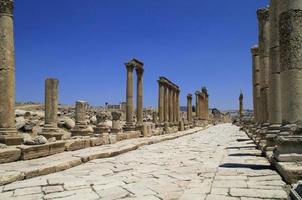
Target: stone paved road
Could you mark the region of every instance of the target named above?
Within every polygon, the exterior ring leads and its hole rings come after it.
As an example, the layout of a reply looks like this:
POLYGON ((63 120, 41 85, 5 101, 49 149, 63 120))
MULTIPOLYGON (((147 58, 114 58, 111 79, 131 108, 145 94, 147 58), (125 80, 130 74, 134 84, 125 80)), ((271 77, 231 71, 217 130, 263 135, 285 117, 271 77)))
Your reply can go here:
POLYGON ((185 199, 189 200, 202 199, 210 200, 215 199, 219 200, 226 199, 234 200, 279 199, 287 199, 286 186, 279 175, 271 169, 269 164, 265 158, 261 157, 259 152, 243 132, 239 132, 237 127, 227 124, 209 128, 192 135, 144 147, 134 151, 115 157, 104 159, 94 160, 80 166, 61 172, 14 183, 1 187, 0 199, 43 199, 47 200, 54 199, 77 199, 84 200, 97 199, 122 199, 126 200, 139 199, 145 200, 172 199, 185 199))

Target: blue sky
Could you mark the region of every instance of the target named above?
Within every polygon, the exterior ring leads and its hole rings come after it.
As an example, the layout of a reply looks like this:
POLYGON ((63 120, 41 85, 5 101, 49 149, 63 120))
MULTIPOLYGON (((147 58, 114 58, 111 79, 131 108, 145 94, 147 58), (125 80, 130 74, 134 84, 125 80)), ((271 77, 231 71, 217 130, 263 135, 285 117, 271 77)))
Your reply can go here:
POLYGON ((44 80, 48 77, 54 77, 60 79, 60 91, 59 98, 61 103, 73 104, 77 100, 86 100, 95 105, 102 105, 106 102, 115 103, 125 100, 126 74, 124 63, 133 58, 137 58, 145 63, 144 84, 144 106, 157 106, 158 86, 156 80, 161 76, 165 76, 180 86, 181 92, 181 104, 186 105, 186 95, 200 89, 203 85, 207 86, 210 96, 210 107, 215 107, 221 109, 230 109, 237 108, 240 89, 244 91, 246 108, 252 108, 251 61, 250 48, 258 42, 256 9, 268 5, 268 0, 157 0, 20 0, 16 0, 15 17, 16 75, 16 89, 17 101, 29 101, 44 102, 44 80))

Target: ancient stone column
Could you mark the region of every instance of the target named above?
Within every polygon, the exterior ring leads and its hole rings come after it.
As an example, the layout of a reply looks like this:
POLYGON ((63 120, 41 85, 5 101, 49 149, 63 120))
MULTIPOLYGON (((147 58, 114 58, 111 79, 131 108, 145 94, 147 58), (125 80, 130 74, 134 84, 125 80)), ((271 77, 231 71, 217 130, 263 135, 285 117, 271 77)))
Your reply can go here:
POLYGON ((173 112, 173 118, 174 124, 178 125, 178 95, 176 90, 173 91, 174 95, 173 102, 174 106, 173 109, 174 107, 173 112))
POLYGON ((120 121, 121 113, 117 112, 113 112, 111 113, 112 117, 112 128, 110 129, 110 133, 115 134, 119 133, 122 130, 120 121))
POLYGON ((164 84, 159 80, 158 82, 159 86, 159 97, 158 106, 159 118, 159 122, 162 123, 164 122, 164 114, 165 114, 164 110, 164 106, 165 90, 164 84))
POLYGON ((206 98, 205 93, 202 92, 200 95, 200 117, 202 120, 206 120, 206 98))
POLYGON ((195 104, 196 103, 195 107, 196 119, 199 119, 200 117, 200 101, 199 92, 195 92, 196 100, 195 104))
POLYGON ((165 120, 164 120, 167 124, 169 121, 169 89, 167 84, 165 84, 165 97, 164 106, 165 120))
MULTIPOLYGON (((86 118, 86 114, 88 107, 88 102, 84 101, 76 101, 75 112, 75 121, 76 125, 75 126, 71 131, 72 135, 75 136, 85 136, 92 135, 92 131, 88 129, 86 118)), ((98 133, 97 133, 95 134, 100 134, 98 133)))
POLYGON ((270 48, 269 55, 270 59, 269 66, 269 123, 274 124, 280 124, 282 123, 281 100, 281 91, 280 68, 280 59, 279 36, 279 16, 278 12, 279 6, 279 0, 271 0, 270 9, 270 48))
POLYGON ((302 124, 302 44, 302 5, 302 1, 294 0, 289 0, 283 3, 287 5, 283 7, 288 8, 281 13, 280 18, 280 57, 282 72, 286 77, 287 84, 286 88, 282 88, 282 96, 286 94, 287 101, 285 109, 287 113, 286 120, 289 123, 302 124))
POLYGON ((270 39, 270 30, 269 13, 269 9, 267 8, 260 8, 262 9, 258 9, 257 13, 259 24, 259 44, 260 66, 260 89, 261 95, 260 95, 262 115, 262 122, 268 122, 269 118, 269 61, 270 39))
POLYGON ((181 90, 177 89, 176 94, 176 103, 177 101, 176 106, 176 121, 179 122, 180 120, 180 98, 179 100, 180 91, 181 90))
POLYGON ((239 98, 239 116, 240 120, 242 120, 243 114, 243 94, 241 91, 239 98))
POLYGON ((15 107, 15 62, 14 43, 13 20, 14 0, 1 0, 0 3, 0 57, 1 55, 0 64, 0 143, 4 143, 8 145, 16 145, 21 144, 22 140, 21 136, 18 135, 15 126, 15 115, 14 111, 15 107))
POLYGON ((188 94, 187 97, 187 119, 190 124, 192 121, 192 94, 188 94))
POLYGON ((59 131, 57 124, 58 118, 57 120, 58 106, 58 86, 59 82, 57 79, 49 78, 45 80, 45 124, 41 134, 47 138, 56 137, 56 139, 61 139, 62 135, 59 131))
POLYGON ((137 126, 142 126, 143 122, 143 71, 144 73, 143 65, 137 65, 136 69, 137 75, 137 126))
POLYGON ((204 101, 203 108, 203 116, 202 118, 207 121, 209 118, 209 97, 208 92, 206 87, 203 87, 202 89, 202 93, 204 98, 203 101, 204 101))
POLYGON ((252 63, 253 73, 252 71, 253 77, 253 100, 254 118, 254 122, 258 122, 262 120, 260 120, 260 116, 261 110, 259 109, 260 107, 260 66, 259 57, 258 46, 256 46, 251 49, 252 57, 252 63))
POLYGON ((127 78, 126 95, 126 122, 125 127, 124 127, 126 131, 129 130, 133 130, 135 129, 133 119, 133 81, 133 71, 135 67, 134 63, 131 61, 128 63, 126 63, 127 74, 127 78))
POLYGON ((152 115, 154 117, 152 117, 154 125, 155 124, 159 123, 158 122, 158 114, 155 110, 152 115))
POLYGON ((174 115, 173 117, 174 111, 174 101, 173 103, 174 96, 173 98, 174 94, 173 89, 170 85, 169 90, 169 122, 171 123, 175 122, 173 121, 174 115))

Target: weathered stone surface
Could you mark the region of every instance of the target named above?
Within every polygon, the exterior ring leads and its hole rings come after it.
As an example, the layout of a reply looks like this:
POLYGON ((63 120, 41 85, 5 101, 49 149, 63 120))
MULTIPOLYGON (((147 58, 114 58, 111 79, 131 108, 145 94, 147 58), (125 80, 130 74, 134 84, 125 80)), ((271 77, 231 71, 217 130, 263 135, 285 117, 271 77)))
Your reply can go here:
POLYGON ((86 148, 90 147, 90 139, 70 139, 72 140, 67 140, 65 144, 65 150, 68 151, 73 151, 86 148))
POLYGON ((0 185, 4 185, 18 180, 22 180, 24 178, 24 174, 23 176, 22 172, 16 171, 3 171, 2 173, 1 171, 0 178, 0 185))
POLYGON ((55 154, 60 153, 64 151, 64 148, 65 142, 61 141, 57 141, 57 142, 50 143, 39 145, 29 146, 23 145, 17 146, 21 151, 21 159, 23 160, 27 160, 36 158, 43 157, 55 154))
POLYGON ((0 163, 6 163, 16 161, 20 159, 21 154, 21 150, 17 148, 11 147, 4 149, 0 149, 0 163))

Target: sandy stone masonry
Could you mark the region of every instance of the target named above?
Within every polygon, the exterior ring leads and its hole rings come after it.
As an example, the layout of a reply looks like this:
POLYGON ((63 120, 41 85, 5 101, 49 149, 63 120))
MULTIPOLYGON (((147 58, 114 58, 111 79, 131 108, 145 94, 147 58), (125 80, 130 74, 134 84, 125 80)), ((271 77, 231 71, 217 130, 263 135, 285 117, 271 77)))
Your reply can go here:
POLYGON ((0 53, 1 57, 0 62, 0 100, 0 142, 9 145, 17 145, 22 143, 22 137, 18 135, 15 126, 14 112, 15 108, 15 59, 14 44, 13 21, 14 1, 10 0, 1 0, 0 3, 0 53))
POLYGON ((272 164, 276 167, 279 172, 288 183, 292 184, 302 179, 302 106, 302 30, 302 1, 294 0, 283 1, 271 0, 269 8, 259 9, 257 12, 259 23, 259 49, 252 48, 253 61, 254 115, 254 121, 245 121, 243 128, 263 152, 272 164), (260 77, 260 103, 259 100, 258 77, 260 77), (260 75, 257 75, 259 67, 260 75))

